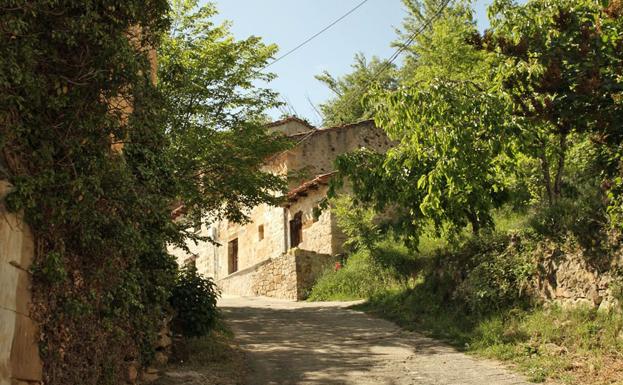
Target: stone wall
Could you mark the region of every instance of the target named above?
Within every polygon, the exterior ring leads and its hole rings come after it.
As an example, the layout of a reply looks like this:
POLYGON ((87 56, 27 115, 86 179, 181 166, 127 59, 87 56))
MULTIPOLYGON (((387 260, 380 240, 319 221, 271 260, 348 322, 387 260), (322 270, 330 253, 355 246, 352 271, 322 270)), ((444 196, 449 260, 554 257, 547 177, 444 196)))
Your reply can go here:
POLYGON ((30 274, 28 270, 33 260, 34 254, 33 235, 18 215, 8 213, 2 203, 3 199, 10 187, 8 183, 0 180, 0 385, 14 385, 39 384, 42 379, 42 365, 38 350, 38 331, 36 323, 29 316, 31 299, 30 280, 30 274))
POLYGON ((296 252, 297 286, 297 299, 305 299, 308 297, 313 286, 317 280, 324 272, 328 267, 333 265, 337 260, 335 256, 318 254, 304 250, 296 249, 295 254, 296 252))
POLYGON ((586 305, 603 309, 612 307, 617 301, 614 297, 612 290, 612 285, 615 280, 615 275, 618 270, 623 270, 623 255, 617 255, 605 266, 598 268, 589 262, 593 258, 585 256, 578 247, 564 248, 545 248, 540 251, 542 257, 538 264, 538 272, 535 281, 535 289, 538 296, 543 300, 557 303, 565 306, 586 305))
POLYGON ((263 265, 259 268, 251 283, 254 296, 262 296, 285 299, 295 300, 299 299, 297 287, 297 272, 296 249, 281 256, 270 260, 270 262, 263 265))
POLYGON ((362 148, 384 153, 393 145, 383 130, 376 127, 371 120, 358 123, 337 127, 318 129, 311 134, 303 134, 292 138, 301 140, 299 145, 287 152, 283 160, 286 165, 287 171, 290 176, 289 181, 291 188, 297 187, 302 181, 334 171, 334 161, 339 155, 362 148))
POLYGON ((296 300, 305 299, 314 283, 327 266, 331 264, 334 260, 332 256, 312 252, 296 248, 280 256, 266 261, 247 269, 233 274, 219 281, 218 284, 224 294, 244 296, 262 296, 285 299, 296 300))

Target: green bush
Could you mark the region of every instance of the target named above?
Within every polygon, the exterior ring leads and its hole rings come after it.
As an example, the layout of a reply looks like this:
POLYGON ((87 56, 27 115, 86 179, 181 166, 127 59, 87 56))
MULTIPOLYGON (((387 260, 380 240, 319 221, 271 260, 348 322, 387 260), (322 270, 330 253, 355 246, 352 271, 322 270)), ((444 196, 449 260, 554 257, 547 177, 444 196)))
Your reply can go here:
POLYGON ((398 286, 405 286, 420 270, 420 265, 413 252, 391 233, 382 231, 382 216, 370 208, 362 205, 356 205, 349 196, 340 196, 332 200, 340 229, 347 235, 348 239, 344 244, 345 248, 350 254, 342 269, 336 271, 332 268, 328 268, 315 284, 309 296, 309 300, 335 300, 368 298, 376 293, 398 286))
POLYGON ((418 259, 409 249, 399 242, 390 237, 390 238, 376 245, 370 252, 371 258, 378 267, 380 269, 394 281, 400 282, 404 285, 408 284, 409 279, 413 278, 422 270, 423 264, 422 259, 418 259))
POLYGON ((205 278, 198 273, 195 265, 187 265, 180 269, 175 286, 172 291, 172 295, 169 302, 175 311, 175 315, 171 325, 173 332, 188 337, 201 337, 206 336, 214 329, 218 326, 221 316, 219 309, 217 307, 217 300, 220 294, 219 290, 211 278, 205 278))
POLYGON ((559 240, 569 233, 575 236, 582 246, 586 248, 591 248, 599 244, 603 239, 605 235, 604 230, 608 222, 607 215, 603 201, 603 198, 599 195, 591 196, 580 196, 573 198, 564 198, 550 206, 537 207, 529 221, 530 226, 539 234, 552 239, 559 240))
POLYGON ((309 297, 310 301, 360 299, 367 298, 373 294, 396 284, 396 281, 391 273, 379 266, 372 258, 369 251, 365 250, 360 250, 349 257, 342 269, 336 271, 331 267, 326 270, 313 287, 309 297))
POLYGON ((455 293, 456 297, 464 301, 471 312, 486 313, 512 307, 527 299, 526 290, 535 269, 535 264, 531 262, 530 257, 526 258, 520 253, 510 249, 501 254, 484 255, 482 259, 468 274, 458 287, 455 293))
POLYGON ((436 293, 447 300, 455 301, 457 306, 464 307, 468 312, 485 314, 522 304, 529 299, 527 289, 536 268, 536 264, 531 251, 533 241, 524 233, 520 235, 491 234, 471 239, 458 246, 450 246, 438 251, 424 277, 424 285, 431 291, 436 293))

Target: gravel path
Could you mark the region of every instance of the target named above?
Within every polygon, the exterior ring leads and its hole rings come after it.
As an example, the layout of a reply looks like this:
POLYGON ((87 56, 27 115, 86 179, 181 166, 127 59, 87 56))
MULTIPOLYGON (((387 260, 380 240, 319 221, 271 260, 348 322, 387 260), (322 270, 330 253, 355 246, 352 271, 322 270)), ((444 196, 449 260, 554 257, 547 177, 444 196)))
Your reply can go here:
POLYGON ((513 373, 497 362, 473 358, 437 341, 414 333, 404 331, 391 323, 348 308, 353 302, 316 303, 294 302, 263 298, 240 298, 229 297, 221 299, 220 303, 241 347, 247 351, 251 374, 247 380, 248 385, 281 384, 312 384, 335 385, 339 384, 376 385, 492 385, 529 384, 519 375, 513 373))

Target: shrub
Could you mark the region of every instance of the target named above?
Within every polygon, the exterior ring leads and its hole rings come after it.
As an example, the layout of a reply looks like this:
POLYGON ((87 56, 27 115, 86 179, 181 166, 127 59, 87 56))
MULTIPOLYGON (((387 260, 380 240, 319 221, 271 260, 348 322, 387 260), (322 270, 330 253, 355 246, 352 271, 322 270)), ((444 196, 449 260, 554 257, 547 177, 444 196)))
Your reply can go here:
POLYGON ((350 253, 363 248, 371 249, 382 237, 381 229, 378 227, 379 218, 377 214, 372 208, 359 204, 355 204, 351 198, 346 195, 342 195, 333 199, 332 203, 335 207, 335 213, 339 228, 347 235, 347 239, 344 244, 345 249, 350 253))
POLYGON ((214 329, 218 326, 221 315, 217 307, 217 300, 220 295, 218 288, 211 278, 206 278, 200 275, 194 265, 186 265, 180 269, 170 300, 171 305, 175 311, 175 315, 172 324, 172 332, 188 337, 199 337, 206 336, 214 329))
POLYGON ((349 257, 342 269, 335 271, 329 267, 318 280, 312 289, 309 298, 311 301, 334 300, 359 299, 367 298, 377 292, 384 290, 388 287, 396 283, 392 275, 375 263, 371 257, 370 252, 366 250, 360 250, 349 257))
POLYGON ((396 241, 390 237, 389 239, 380 243, 373 248, 370 253, 373 261, 380 269, 394 281, 398 281, 404 285, 408 283, 409 279, 414 277, 422 270, 422 259, 418 259, 409 249, 402 244, 396 241))
POLYGON ((431 290, 441 295, 448 300, 452 300, 466 308, 469 312, 484 314, 515 306, 522 303, 528 299, 527 289, 536 267, 530 248, 533 242, 529 239, 522 243, 518 235, 512 235, 491 234, 486 236, 471 239, 461 245, 447 248, 438 252, 425 278, 425 285, 431 290))

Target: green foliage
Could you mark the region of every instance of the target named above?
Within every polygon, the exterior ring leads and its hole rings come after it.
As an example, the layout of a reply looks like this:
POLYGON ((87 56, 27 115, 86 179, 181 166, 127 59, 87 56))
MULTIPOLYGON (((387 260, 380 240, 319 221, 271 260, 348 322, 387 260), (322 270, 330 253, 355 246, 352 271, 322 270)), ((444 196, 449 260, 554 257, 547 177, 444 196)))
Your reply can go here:
POLYGON ((477 32, 469 10, 461 5, 447 10, 426 32, 419 36, 412 49, 413 59, 404 70, 402 81, 396 90, 378 90, 370 96, 375 109, 375 121, 397 144, 384 158, 377 156, 371 159, 369 152, 347 155, 338 160, 337 165, 342 177, 350 179, 354 185, 357 199, 380 210, 396 205, 401 218, 395 222, 394 230, 412 238, 415 244, 422 231, 422 224, 432 220, 438 231, 448 231, 456 235, 469 222, 474 233, 492 225, 490 211, 503 201, 505 189, 503 173, 509 173, 513 152, 512 139, 518 128, 516 119, 507 119, 509 105, 486 83, 488 66, 494 61, 494 56, 475 47, 469 42, 477 32))
POLYGON ((522 301, 529 299, 527 291, 530 287, 530 281, 534 276, 536 264, 532 255, 528 253, 524 254, 519 250, 510 248, 500 253, 484 254, 475 254, 479 260, 462 282, 455 293, 456 297, 464 300, 471 311, 484 313, 515 306, 522 301))
POLYGON ((334 126, 352 123, 372 118, 373 110, 365 101, 365 97, 372 83, 383 89, 394 89, 396 85, 395 65, 374 57, 368 62, 364 55, 360 53, 355 56, 355 60, 352 66, 353 71, 345 76, 336 78, 326 71, 315 77, 335 94, 334 98, 320 105, 320 109, 323 116, 323 123, 328 126, 334 126))
POLYGON ((217 300, 220 294, 219 290, 211 278, 206 278, 200 275, 194 265, 188 265, 181 268, 178 274, 175 286, 173 287, 170 299, 170 303, 175 313, 172 323, 172 331, 186 337, 203 337, 208 335, 218 324, 221 316, 220 312, 217 308, 217 300))
MULTIPOLYGON (((497 70, 497 76, 502 85, 501 90, 514 106, 514 114, 526 117, 534 124, 525 126, 522 141, 522 150, 541 160, 545 195, 549 205, 562 197, 568 152, 572 132, 591 135, 592 140, 606 148, 614 148, 621 143, 620 117, 623 112, 623 80, 620 75, 623 64, 620 53, 623 40, 621 33, 623 26, 620 5, 618 1, 598 2, 578 0, 535 0, 521 5, 505 0, 495 1, 489 11, 492 27, 484 42, 489 48, 496 51, 502 60, 497 70)), ((614 164, 606 161, 599 170, 605 177, 612 173, 614 164)))
POLYGON ((56 252, 51 252, 37 265, 33 266, 32 273, 36 280, 44 281, 51 285, 63 282, 67 277, 67 272, 62 262, 61 254, 56 252))
POLYGON ((469 313, 486 314, 529 303, 530 299, 530 284, 536 270, 536 257, 532 252, 534 241, 524 234, 503 235, 498 233, 470 239, 462 244, 437 250, 424 277, 425 285, 442 297, 453 300, 456 306, 469 313))
POLYGON ((504 188, 499 177, 505 167, 504 151, 513 127, 504 120, 505 105, 494 95, 481 92, 471 84, 438 82, 431 84, 430 88, 421 89, 406 87, 384 97, 385 103, 379 105, 376 121, 378 125, 386 130, 390 138, 400 143, 388 153, 385 164, 394 163, 389 170, 401 170, 401 178, 407 179, 409 183, 403 185, 403 191, 399 195, 417 203, 419 210, 424 217, 432 219, 439 229, 448 223, 455 231, 470 223, 475 234, 482 228, 492 226, 490 210, 497 205, 496 198, 504 188), (467 147, 471 151, 463 151, 467 147))
POLYGON ((116 384, 124 381, 126 357, 147 363, 153 353, 153 343, 166 312, 166 303, 176 267, 170 256, 162 252, 165 241, 177 231, 169 219, 169 204, 177 194, 164 182, 172 178, 171 165, 163 152, 166 141, 159 114, 160 98, 150 79, 151 71, 147 47, 156 45, 168 25, 166 1, 15 1, 0 14, 3 43, 0 48, 0 129, 3 175, 15 187, 6 200, 12 210, 21 210, 34 233, 37 253, 33 267, 33 317, 41 324, 41 348, 44 364, 44 382, 48 384, 116 384), (124 156, 110 149, 113 142, 124 142, 124 156), (127 108, 133 104, 132 114, 127 108))
POLYGON ((146 366, 154 356, 154 341, 169 311, 168 299, 178 270, 173 257, 164 252, 167 244, 182 245, 195 235, 188 231, 189 222, 171 222, 170 207, 183 199, 191 219, 222 216, 243 221, 245 208, 275 199, 267 192, 279 189, 283 182, 260 171, 262 159, 284 145, 259 130, 260 111, 272 105, 273 93, 252 87, 258 70, 275 50, 253 39, 237 43, 224 28, 209 24, 210 5, 197 15, 189 11, 196 3, 177 3, 172 16, 167 1, 55 1, 12 1, 0 14, 2 42, 0 49, 0 177, 15 186, 5 201, 12 211, 22 211, 35 236, 36 255, 33 267, 33 316, 40 324, 45 384, 116 384, 124 382, 127 362, 137 360, 146 366), (149 48, 161 46, 160 85, 155 84, 149 48))
POLYGON ((467 2, 453 1, 439 14, 445 0, 402 0, 409 12, 404 20, 402 29, 398 31, 400 40, 394 42, 394 46, 406 48, 407 53, 403 67, 399 69, 400 77, 400 84, 408 83, 412 85, 427 84, 439 80, 459 82, 471 82, 481 85, 485 82, 495 57, 479 49, 478 45, 479 35, 473 15, 473 11, 467 2), (431 25, 418 34, 412 45, 404 46, 414 33, 421 30, 427 22, 432 19, 436 20, 431 25))
POLYGON ((210 213, 210 221, 226 217, 231 220, 240 222, 246 220, 246 209, 262 203, 277 203, 276 193, 285 189, 284 179, 261 169, 266 157, 287 148, 288 144, 283 137, 269 135, 264 127, 266 109, 277 106, 277 96, 274 91, 256 86, 257 81, 269 82, 275 76, 271 74, 264 74, 260 70, 276 52, 276 45, 265 45, 257 36, 238 41, 233 38, 228 24, 214 25, 211 19, 216 13, 215 6, 209 3, 199 7, 197 0, 177 0, 172 3, 171 17, 172 23, 171 32, 164 37, 158 50, 159 60, 159 86, 167 101, 166 129, 170 144, 167 154, 175 165, 175 179, 180 185, 178 198, 185 204, 189 225, 206 219, 205 213, 210 213))
POLYGON ((327 269, 314 285, 308 298, 311 301, 342 300, 363 299, 398 284, 398 282, 390 271, 381 267, 372 257, 369 251, 365 250, 361 250, 349 256, 344 265, 340 270, 335 271, 332 266, 327 269))
MULTIPOLYGON (((534 0, 522 5, 505 0, 495 1, 490 10, 492 28, 482 36, 477 32, 469 3, 452 3, 441 13, 442 2, 436 0, 418 1, 404 0, 409 13, 395 45, 405 47, 408 55, 399 73, 396 87, 367 94, 368 106, 373 106, 375 121, 398 145, 383 158, 365 151, 344 156, 337 162, 342 177, 354 183, 357 200, 380 211, 392 203, 401 209, 394 229, 412 238, 415 244, 422 231, 421 223, 432 219, 438 232, 459 233, 469 222, 474 233, 492 226, 491 210, 506 202, 521 210, 535 206, 540 211, 556 211, 567 204, 561 200, 582 200, 594 233, 599 233, 605 225, 605 203, 607 195, 611 223, 617 226, 621 217, 620 122, 623 94, 621 71, 621 5, 617 0, 601 3, 579 0, 534 0), (409 38, 437 14, 434 22, 411 42, 409 38)), ((560 216, 551 217, 562 231, 577 231, 560 216)))
POLYGON ((354 205, 351 198, 347 195, 343 195, 331 200, 337 220, 337 224, 347 237, 344 246, 347 251, 355 251, 361 249, 371 250, 376 242, 380 241, 381 231, 378 225, 377 215, 373 209, 354 205))
POLYGON ((519 5, 507 0, 498 0, 491 6, 489 14, 492 24, 491 45, 506 58, 498 74, 504 79, 505 89, 516 103, 518 110, 527 115, 547 122, 556 127, 554 132, 563 135, 575 130, 593 132, 608 140, 620 141, 621 136, 618 119, 623 111, 623 104, 619 103, 623 93, 620 71, 623 65, 623 59, 619 54, 623 39, 621 32, 622 25, 620 5, 616 1, 602 3, 580 0, 538 0, 519 5))
POLYGON ((612 225, 620 229, 623 228, 623 156, 623 152, 620 151, 616 156, 619 160, 618 173, 613 178, 613 179, 604 183, 604 187, 607 188, 607 196, 608 206, 607 211, 612 225))
POLYGON ((354 204, 363 206, 365 210, 372 208, 377 213, 391 210, 392 220, 390 225, 396 233, 401 235, 413 245, 417 245, 420 235, 424 228, 425 220, 419 208, 419 204, 423 198, 421 190, 403 188, 411 182, 406 173, 401 173, 399 162, 385 163, 385 155, 366 149, 340 155, 336 160, 335 164, 338 171, 336 178, 332 179, 330 187, 330 195, 335 196, 337 191, 343 186, 347 177, 355 197, 354 204), (395 206, 400 209, 394 210, 395 206))

